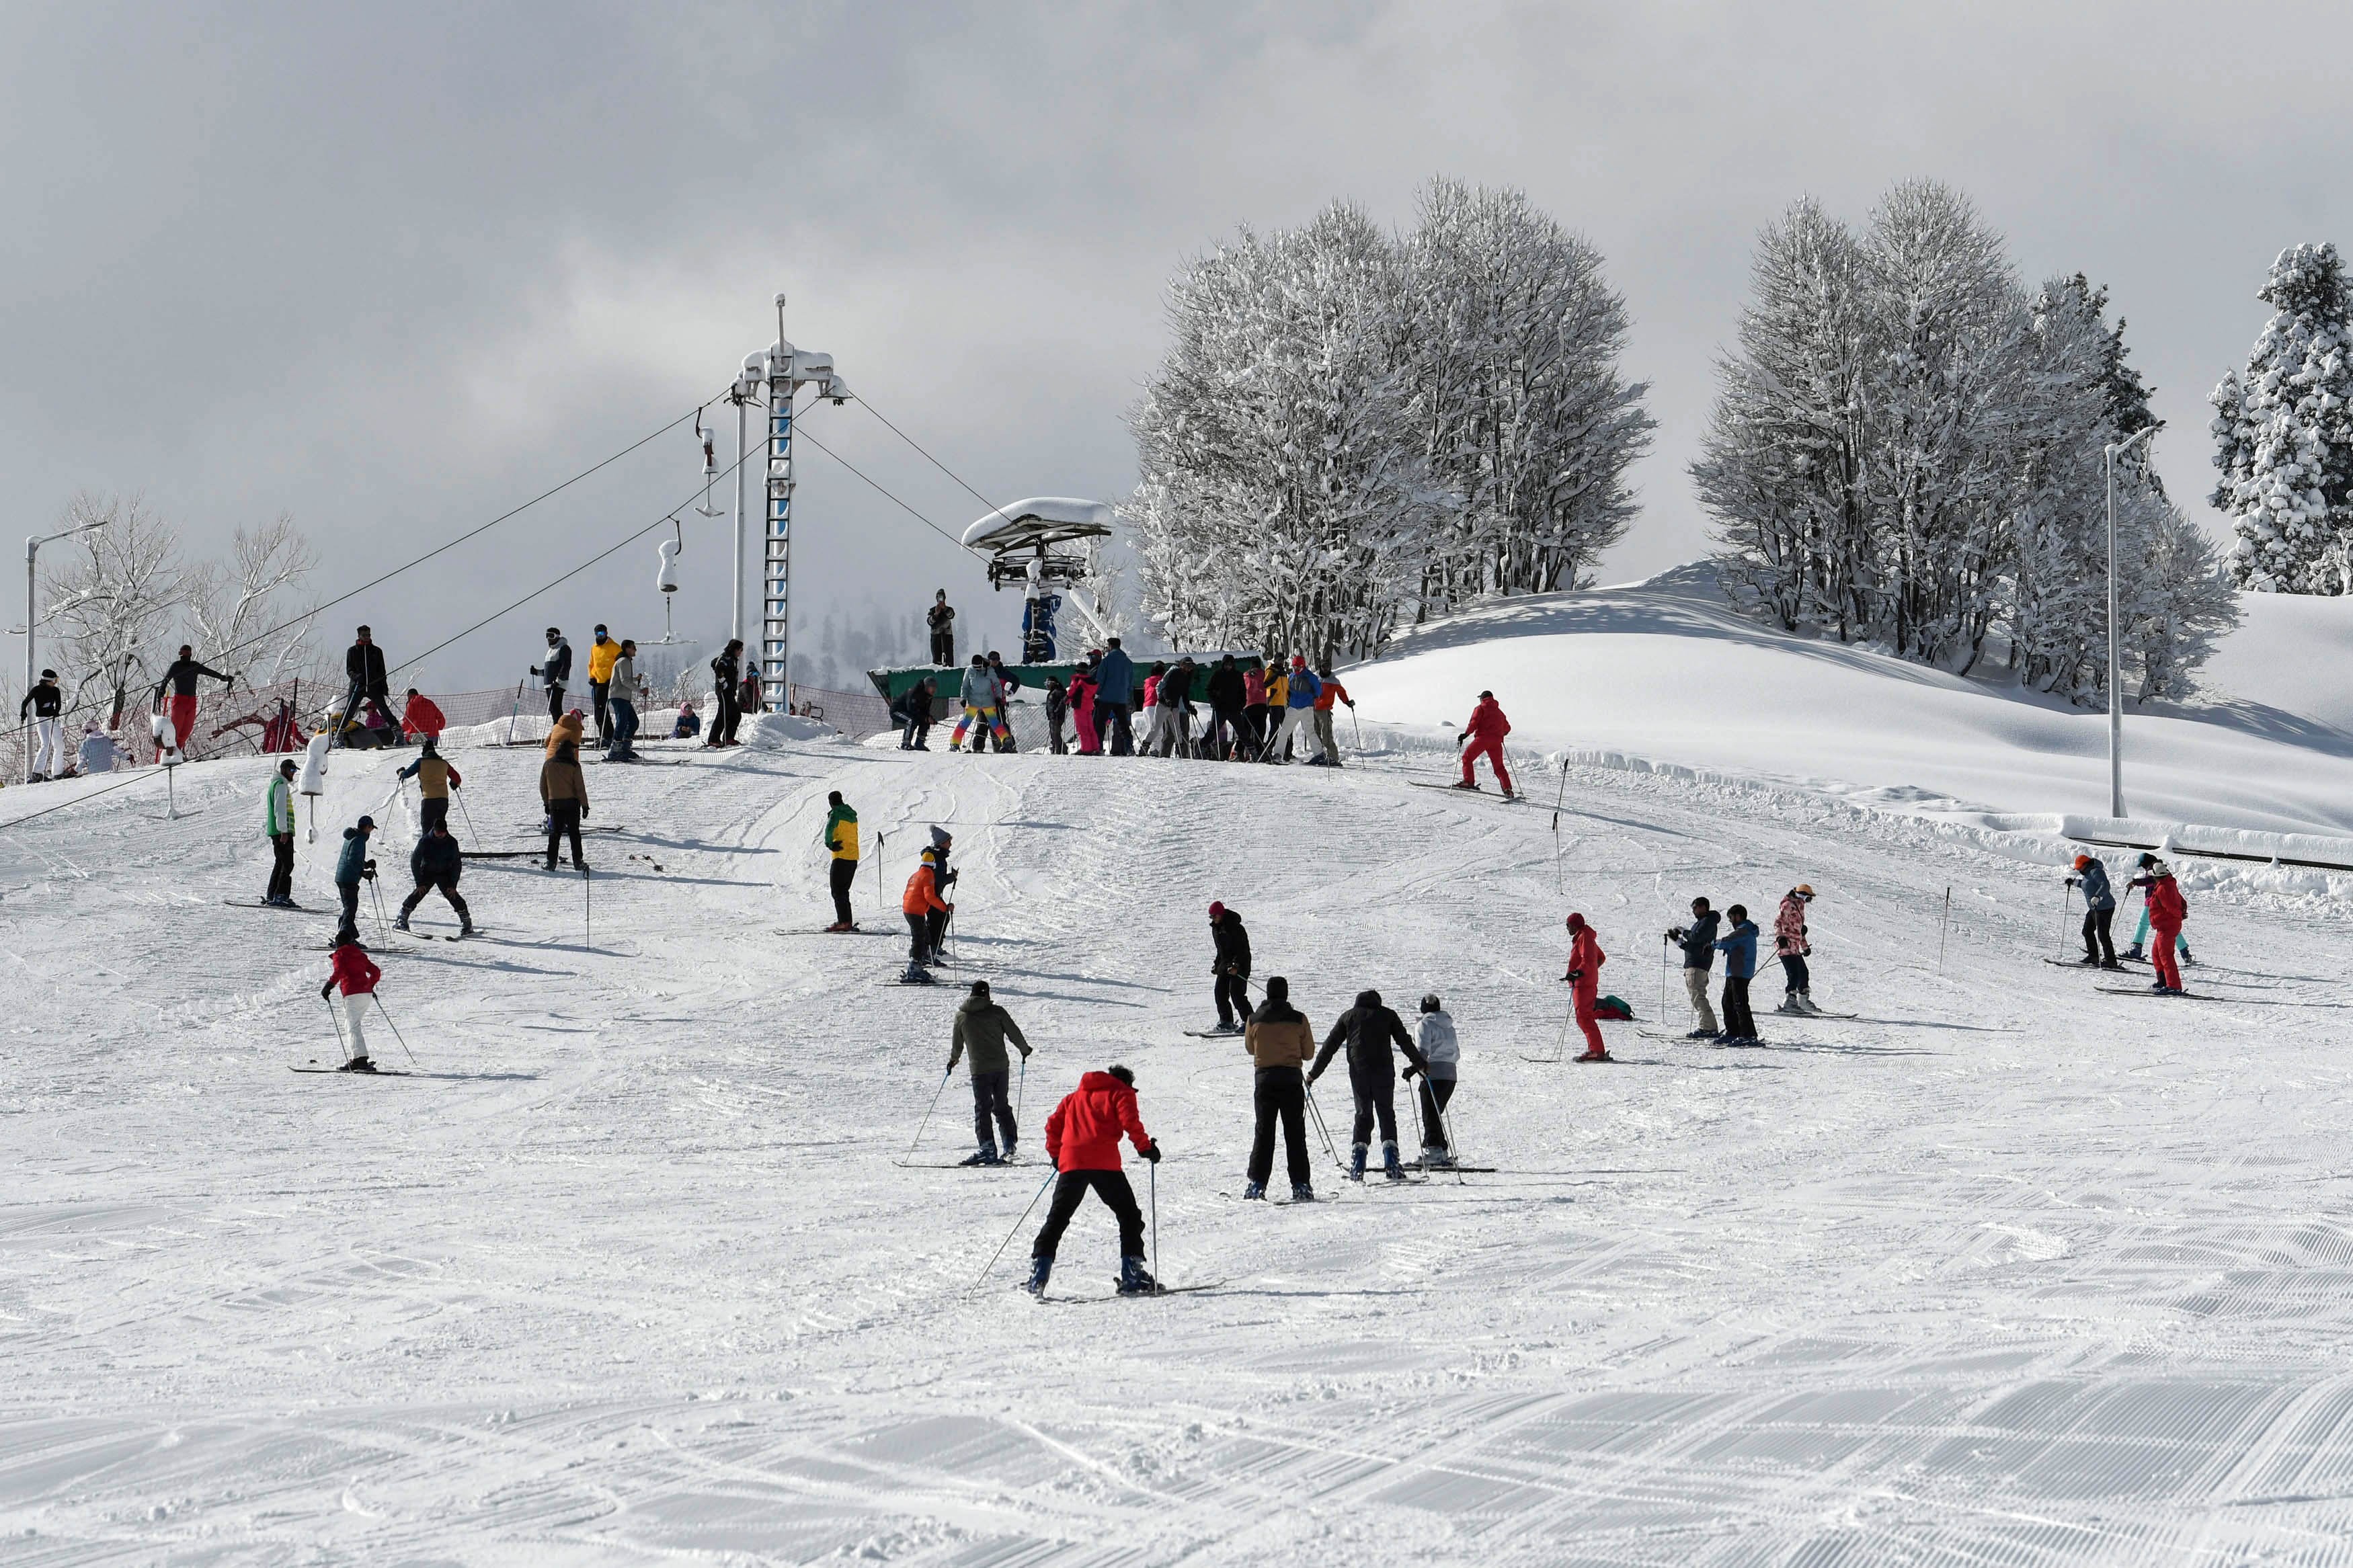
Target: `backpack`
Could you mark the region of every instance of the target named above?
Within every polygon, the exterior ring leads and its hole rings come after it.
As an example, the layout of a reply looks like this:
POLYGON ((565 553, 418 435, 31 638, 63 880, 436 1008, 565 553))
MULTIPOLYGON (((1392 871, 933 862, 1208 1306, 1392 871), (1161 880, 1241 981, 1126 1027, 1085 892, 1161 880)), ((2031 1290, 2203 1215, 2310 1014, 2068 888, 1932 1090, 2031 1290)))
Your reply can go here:
POLYGON ((1616 1021, 1633 1021, 1634 1015, 1630 1005, 1613 994, 1600 997, 1595 1005, 1594 1010, 1596 1017, 1616 1021))

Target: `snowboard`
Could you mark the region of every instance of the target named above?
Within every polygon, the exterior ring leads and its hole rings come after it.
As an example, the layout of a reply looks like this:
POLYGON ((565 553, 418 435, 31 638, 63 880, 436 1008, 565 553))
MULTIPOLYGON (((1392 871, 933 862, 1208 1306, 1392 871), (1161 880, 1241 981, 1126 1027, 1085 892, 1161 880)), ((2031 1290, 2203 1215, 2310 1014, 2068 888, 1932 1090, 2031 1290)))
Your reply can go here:
POLYGON ((1409 784, 1413 787, 1443 791, 1457 795, 1480 797, 1504 804, 1517 805, 1527 804, 1525 797, 1515 794, 1509 795, 1490 793, 1483 789, 1464 789, 1450 784, 1442 784, 1409 780, 1409 784))
POLYGON ((338 912, 327 909, 296 905, 272 905, 258 900, 224 900, 223 903, 229 907, 278 910, 332 917, 338 912))

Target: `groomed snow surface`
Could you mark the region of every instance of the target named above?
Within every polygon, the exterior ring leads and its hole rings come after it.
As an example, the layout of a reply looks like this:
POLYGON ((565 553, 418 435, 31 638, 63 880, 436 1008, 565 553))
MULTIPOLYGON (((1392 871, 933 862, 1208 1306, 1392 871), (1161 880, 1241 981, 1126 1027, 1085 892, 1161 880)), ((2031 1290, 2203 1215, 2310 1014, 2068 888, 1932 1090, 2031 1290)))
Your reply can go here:
MULTIPOLYGON (((2328 887, 2266 883, 2263 868, 2192 883, 2193 1002, 2102 994, 2103 977, 2063 967, 2062 846, 1863 803, 1867 787, 1912 784, 2010 810, 2096 807, 2002 793, 2005 776, 2057 793, 2081 755, 1950 732, 1946 708, 1870 707, 1914 716, 1918 770, 1852 773, 1847 792, 1519 760, 1537 805, 1434 793, 1445 758, 1400 740, 1341 773, 1138 760, 946 756, 785 737, 723 755, 652 744, 648 767, 591 767, 593 882, 513 858, 469 866, 480 942, 386 942, 383 996, 418 1061, 414 1076, 367 1080, 286 1070, 335 1047, 320 986, 329 919, 224 907, 264 883, 260 761, 183 768, 176 822, 144 784, 0 835, 8 1049, 0 1088, 0 1559, 12 1564, 850 1563, 925 1565, 2353 1563, 2353 1234, 2347 1226, 2346 903, 2328 887), (1443 994, 1465 1041, 1456 1131, 1482 1174, 1354 1189, 1317 1148, 1315 1206, 1241 1203, 1251 1072, 1238 1043, 1184 1038, 1210 1019, 1206 904, 1231 903, 1319 1030, 1365 985, 1408 1012, 1425 989, 1443 994), (857 884, 861 916, 887 931, 924 827, 950 826, 961 868, 957 983, 987 975, 1033 1040, 1021 1165, 959 1171, 971 1124, 961 1069, 903 1166, 944 1064, 955 989, 892 988, 899 941, 807 935, 828 919, 818 833, 829 787, 847 792, 883 863, 857 884), (1198 1294, 1115 1301, 1108 1214, 1082 1208, 1044 1306, 1013 1289, 1037 1215, 1043 1114, 1086 1068, 1133 1066, 1158 1167, 1158 1271, 1198 1294), (1697 892, 1760 915, 1796 880, 1814 884, 1815 999, 1853 1020, 1764 1018, 1768 1047, 1739 1051, 1657 1038, 1663 929, 1697 892), (1617 1066, 1563 1062, 1562 914, 1592 918, 1612 956, 1603 979, 1644 1021, 1610 1028, 1617 1066)), ((529 847, 537 752, 461 752, 470 818, 488 847, 529 847)), ((340 827, 391 795, 394 757, 339 756, 296 896, 325 907, 340 827)), ((2342 827, 2343 798, 2270 807, 2271 778, 2202 779, 2185 763, 2163 789, 2263 822, 2342 827)), ((1430 691, 1451 711, 1514 668, 1508 642, 1430 691)), ((1818 710, 1759 718, 1746 745, 1832 728, 1818 710)), ((1630 727, 1591 742, 1733 768, 1630 727)), ((395 807, 377 856, 396 897, 411 826, 395 807)), ((1377 667, 1349 679, 1366 708, 1402 704, 1377 667)), ((1701 633, 1734 671, 1755 644, 1701 633)), ((91 785, 5 792, 16 810, 91 785)), ((1345 1074, 1317 1097, 1343 1122, 1345 1074)))

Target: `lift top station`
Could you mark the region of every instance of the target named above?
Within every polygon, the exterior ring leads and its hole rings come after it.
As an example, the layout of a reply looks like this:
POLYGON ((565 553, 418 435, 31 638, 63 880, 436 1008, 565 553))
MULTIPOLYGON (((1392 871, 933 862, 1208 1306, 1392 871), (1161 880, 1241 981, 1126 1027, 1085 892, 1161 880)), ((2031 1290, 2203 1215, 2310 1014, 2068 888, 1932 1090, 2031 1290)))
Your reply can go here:
POLYGON ((1088 576, 1090 563, 1085 542, 1112 536, 1113 514, 1108 504, 1072 498, 1030 498, 993 510, 966 528, 960 541, 965 547, 988 552, 987 571, 994 591, 1018 584, 1025 592, 1022 664, 1039 666, 1057 662, 1056 620, 1067 592, 1074 606, 1098 637, 1103 636, 1102 610, 1077 586, 1088 576))

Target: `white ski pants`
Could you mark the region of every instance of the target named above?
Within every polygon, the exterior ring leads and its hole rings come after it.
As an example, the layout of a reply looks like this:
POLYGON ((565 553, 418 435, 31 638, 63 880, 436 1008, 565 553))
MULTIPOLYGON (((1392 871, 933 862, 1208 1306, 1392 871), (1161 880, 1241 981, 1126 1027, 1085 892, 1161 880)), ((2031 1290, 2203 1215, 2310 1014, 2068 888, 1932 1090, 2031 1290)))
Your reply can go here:
POLYGON ((1709 970, 1686 967, 1683 972, 1689 1002, 1696 1016, 1697 1027, 1712 1034, 1719 1032, 1719 1024, 1708 994, 1711 973, 1709 970))
POLYGON ((29 773, 53 777, 64 772, 66 764, 66 755, 63 744, 63 721, 59 717, 37 718, 35 722, 35 749, 29 773))
POLYGON ((372 991, 345 994, 343 999, 346 1021, 347 1060, 354 1060, 368 1057, 369 1053, 364 1033, 364 1020, 374 998, 372 991))
POLYGON ((1322 757, 1324 753, 1314 723, 1314 710, 1310 708, 1287 708, 1282 725, 1265 750, 1269 758, 1279 757, 1285 743, 1295 735, 1300 737, 1300 749, 1314 757, 1322 757))

